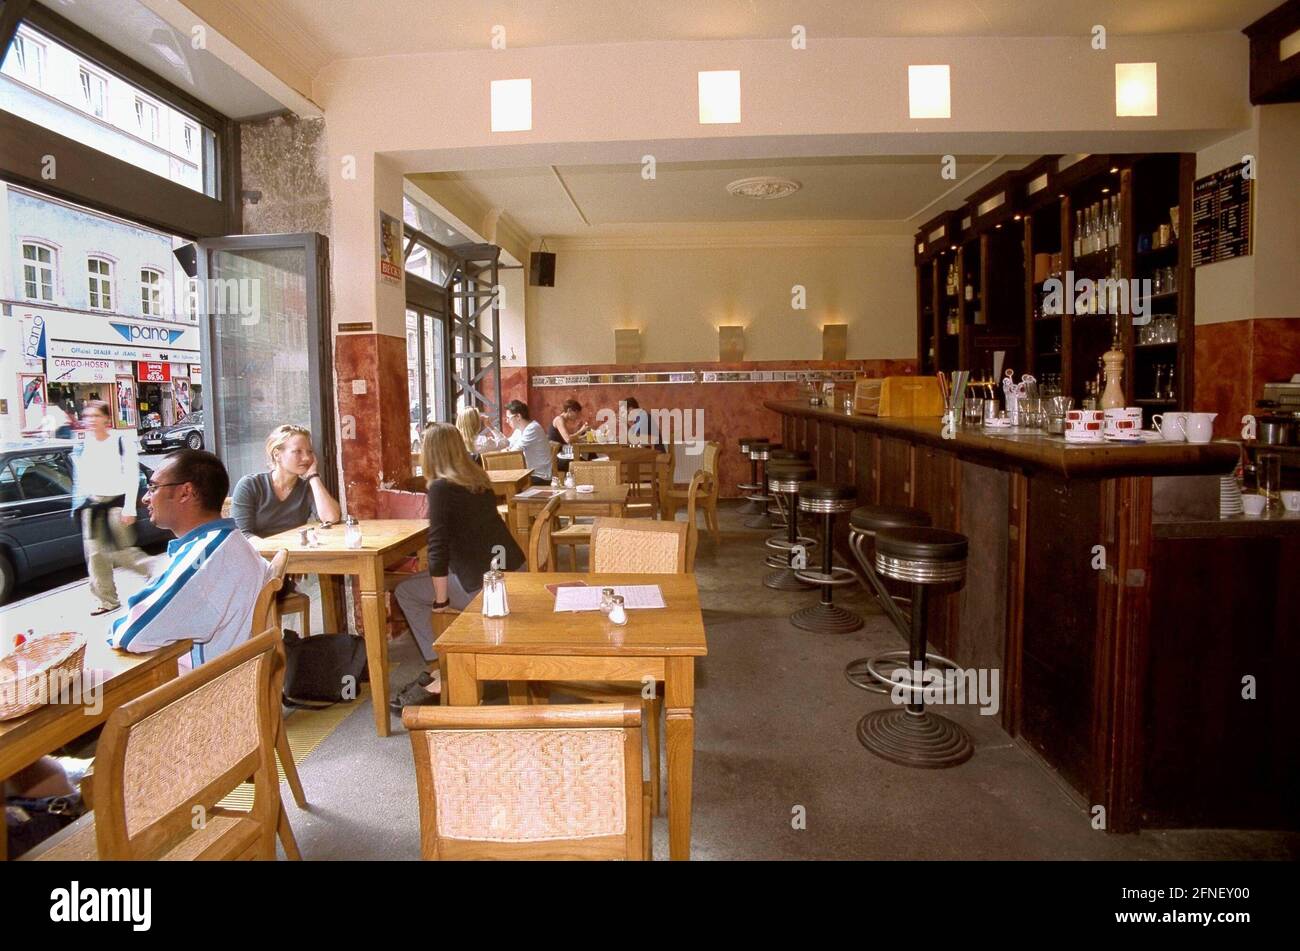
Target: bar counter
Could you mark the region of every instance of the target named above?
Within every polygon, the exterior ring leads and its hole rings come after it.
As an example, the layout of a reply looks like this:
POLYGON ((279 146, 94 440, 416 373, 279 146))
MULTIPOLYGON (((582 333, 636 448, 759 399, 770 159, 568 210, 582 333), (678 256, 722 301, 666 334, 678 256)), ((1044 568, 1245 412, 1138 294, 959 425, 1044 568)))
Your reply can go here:
MULTIPOLYGON (((962 532, 970 541, 966 584, 958 594, 936 599, 929 621, 930 648, 968 667, 1001 670, 1001 726, 1056 775, 1090 820, 1115 833, 1150 827, 1300 828, 1300 696, 1286 680, 1300 661, 1300 518, 1218 518, 1219 476, 1232 472, 1241 451, 1234 442, 1076 445, 1048 435, 999 435, 960 429, 948 440, 936 418, 881 418, 851 415, 797 401, 768 401, 764 407, 780 415, 784 446, 808 451, 821 480, 855 485, 860 502, 911 506, 928 512, 935 526, 962 532)), ((838 545, 852 562, 844 543, 847 519, 840 519, 838 545)))

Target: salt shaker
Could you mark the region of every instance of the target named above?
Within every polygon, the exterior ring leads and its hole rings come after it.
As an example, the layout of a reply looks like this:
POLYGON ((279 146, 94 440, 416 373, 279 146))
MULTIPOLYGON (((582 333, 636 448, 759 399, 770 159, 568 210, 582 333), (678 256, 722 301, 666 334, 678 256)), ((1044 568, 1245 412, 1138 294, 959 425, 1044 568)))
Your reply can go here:
POLYGON ((346 519, 345 524, 345 547, 349 549, 361 549, 363 541, 363 534, 362 529, 358 521, 353 516, 349 515, 346 519))
POLYGON ((482 613, 484 617, 503 617, 509 614, 508 601, 504 577, 504 573, 498 570, 492 570, 485 573, 483 577, 483 594, 482 613))
POLYGON ((627 622, 627 617, 624 605, 624 596, 612 595, 612 605, 609 614, 609 619, 611 623, 618 625, 625 625, 627 622))
POLYGON ((561 487, 561 483, 560 479, 558 475, 553 475, 551 482, 551 487, 554 489, 558 489, 561 487))
POLYGON ((575 487, 575 479, 572 470, 570 470, 565 474, 564 486, 570 489, 575 487))
POLYGON ((614 589, 610 587, 602 588, 600 607, 601 612, 608 615, 611 611, 613 606, 615 594, 614 589))

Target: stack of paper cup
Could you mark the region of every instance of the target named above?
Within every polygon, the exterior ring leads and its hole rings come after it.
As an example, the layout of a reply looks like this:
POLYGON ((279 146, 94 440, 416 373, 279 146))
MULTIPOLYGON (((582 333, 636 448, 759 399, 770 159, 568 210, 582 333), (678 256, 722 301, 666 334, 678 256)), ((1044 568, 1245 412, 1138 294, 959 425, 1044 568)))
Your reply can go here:
POLYGON ((1231 517, 1243 514, 1242 495, 1238 484, 1234 476, 1230 475, 1220 477, 1220 517, 1231 517))

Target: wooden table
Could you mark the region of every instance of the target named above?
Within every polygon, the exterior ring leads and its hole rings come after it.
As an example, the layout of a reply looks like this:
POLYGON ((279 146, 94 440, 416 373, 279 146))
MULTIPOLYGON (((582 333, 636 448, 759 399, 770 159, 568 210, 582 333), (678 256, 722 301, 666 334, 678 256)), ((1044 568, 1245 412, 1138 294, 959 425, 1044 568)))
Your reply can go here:
POLYGON ((318 547, 302 547, 299 529, 292 529, 264 539, 250 539, 259 553, 270 559, 280 550, 288 551, 286 573, 318 574, 326 631, 342 631, 334 604, 339 577, 356 575, 360 583, 363 625, 370 679, 373 709, 377 732, 382 737, 390 734, 387 632, 384 575, 386 567, 425 550, 429 522, 423 519, 375 519, 362 521, 363 544, 361 549, 348 549, 344 543, 344 525, 315 529, 320 543, 318 547))
POLYGON ((522 469, 489 470, 487 474, 492 484, 492 488, 496 496, 503 499, 508 505, 518 492, 524 490, 531 484, 532 468, 522 469))
MULTIPOLYGON (((120 706, 175 678, 178 673, 177 661, 191 649, 190 641, 181 641, 149 653, 130 653, 110 648, 99 633, 88 638, 83 670, 92 677, 99 695, 90 695, 91 700, 103 699, 98 712, 91 712, 96 703, 48 704, 22 717, 0 722, 0 786, 9 777, 104 722, 120 706)), ((7 857, 7 830, 0 824, 0 862, 7 857)), ((69 699, 83 699, 70 687, 69 699)))
POLYGON ((667 728, 669 834, 671 859, 689 859, 693 759, 695 658, 708 654, 697 586, 693 575, 542 573, 511 573, 506 579, 511 614, 503 618, 482 618, 480 594, 435 642, 443 672, 444 702, 454 705, 477 705, 481 700, 484 681, 588 681, 637 682, 648 676, 664 684, 664 704, 667 728), (579 580, 594 586, 659 584, 667 609, 628 610, 628 625, 613 626, 601 612, 557 613, 547 584, 579 580))
MULTIPOLYGON (((625 511, 630 486, 623 484, 612 487, 597 487, 593 492, 583 493, 573 489, 566 490, 556 515, 622 517, 625 511)), ((546 506, 554 490, 544 487, 537 487, 540 492, 522 497, 517 494, 513 500, 516 539, 526 552, 532 519, 546 506)))

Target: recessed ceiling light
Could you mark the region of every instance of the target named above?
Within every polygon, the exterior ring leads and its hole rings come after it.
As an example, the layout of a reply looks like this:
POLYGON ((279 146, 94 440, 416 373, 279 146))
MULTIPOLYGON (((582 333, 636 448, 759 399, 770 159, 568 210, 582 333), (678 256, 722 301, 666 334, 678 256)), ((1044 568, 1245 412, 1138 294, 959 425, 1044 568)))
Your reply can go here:
POLYGON ((1101 193, 1105 194, 1109 193, 1110 189, 1108 187, 1104 187, 1101 189, 1101 193))
POLYGON ((532 127, 531 110, 531 79, 514 79, 512 80, 492 80, 491 85, 491 132, 529 131, 532 127))
POLYGON ((1116 63, 1115 68, 1115 85, 1116 115, 1122 117, 1126 116, 1147 117, 1158 115, 1157 78, 1157 63, 1116 63))
POLYGON ((759 176, 732 181, 725 187, 730 195, 760 200, 769 200, 785 198, 801 189, 801 183, 788 179, 770 176, 759 176))
POLYGON ((1119 168, 1117 167, 1113 167, 1109 170, 1111 174, 1115 174, 1119 172, 1119 168))
POLYGON ((909 114, 911 118, 951 118, 950 87, 950 66, 946 65, 909 65, 908 70, 909 100, 909 114))
POLYGON ((698 98, 699 120, 700 124, 732 124, 741 122, 741 103, 740 74, 738 70, 698 71, 698 98))

